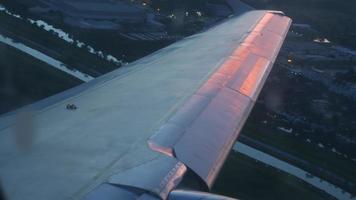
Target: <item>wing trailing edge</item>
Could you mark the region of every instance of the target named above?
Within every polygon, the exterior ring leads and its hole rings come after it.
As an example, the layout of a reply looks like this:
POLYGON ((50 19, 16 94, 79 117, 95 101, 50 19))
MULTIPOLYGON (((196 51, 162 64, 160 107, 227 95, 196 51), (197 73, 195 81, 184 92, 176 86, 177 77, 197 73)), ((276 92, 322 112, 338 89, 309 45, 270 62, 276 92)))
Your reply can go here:
POLYGON ((174 156, 194 172, 211 188, 222 166, 249 114, 269 74, 289 29, 291 23, 290 19, 279 12, 269 11, 264 15, 251 32, 247 34, 244 40, 236 45, 236 47, 231 54, 211 76, 206 82, 156 133, 148 142, 150 147, 155 150, 170 156, 174 156))

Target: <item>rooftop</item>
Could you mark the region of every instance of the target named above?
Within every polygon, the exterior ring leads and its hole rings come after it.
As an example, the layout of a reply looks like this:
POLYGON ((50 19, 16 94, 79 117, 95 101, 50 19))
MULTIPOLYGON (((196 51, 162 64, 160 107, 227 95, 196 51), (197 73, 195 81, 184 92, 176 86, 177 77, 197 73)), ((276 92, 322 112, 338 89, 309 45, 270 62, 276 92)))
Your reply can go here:
POLYGON ((53 9, 59 10, 63 12, 69 13, 78 12, 85 12, 93 14, 94 13, 114 13, 118 14, 127 13, 133 13, 142 12, 144 11, 140 8, 120 1, 115 2, 107 0, 97 1, 99 0, 41 0, 42 3, 47 6, 53 9))

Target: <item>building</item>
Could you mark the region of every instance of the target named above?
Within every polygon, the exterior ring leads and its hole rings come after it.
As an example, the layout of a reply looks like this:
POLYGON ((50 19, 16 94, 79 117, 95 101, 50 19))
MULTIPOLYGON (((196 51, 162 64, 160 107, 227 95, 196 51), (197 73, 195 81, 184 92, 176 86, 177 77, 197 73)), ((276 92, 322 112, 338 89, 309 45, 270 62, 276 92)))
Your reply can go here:
POLYGON ((121 1, 99 0, 39 0, 40 2, 39 6, 33 7, 29 10, 33 13, 49 18, 60 18, 65 24, 73 27, 91 29, 99 29, 118 30, 122 25, 131 24, 142 24, 146 23, 147 17, 145 11, 141 8, 121 1))
POLYGON ((223 4, 211 3, 207 3, 206 6, 206 8, 209 14, 217 17, 221 17, 223 18, 228 16, 234 13, 232 11, 228 6, 229 5, 223 4))

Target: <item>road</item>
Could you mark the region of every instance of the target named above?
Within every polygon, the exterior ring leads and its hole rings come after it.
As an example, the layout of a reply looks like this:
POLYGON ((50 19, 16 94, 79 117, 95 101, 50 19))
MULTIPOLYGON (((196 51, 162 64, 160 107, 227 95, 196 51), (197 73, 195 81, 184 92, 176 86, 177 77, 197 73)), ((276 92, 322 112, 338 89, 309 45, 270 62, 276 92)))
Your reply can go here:
POLYGON ((25 45, 21 43, 16 42, 10 38, 4 36, 0 34, 0 42, 4 43, 17 49, 38 59, 48 64, 53 67, 62 71, 85 82, 87 82, 94 79, 94 78, 87 74, 85 74, 77 70, 72 70, 68 68, 61 62, 40 52, 25 45))

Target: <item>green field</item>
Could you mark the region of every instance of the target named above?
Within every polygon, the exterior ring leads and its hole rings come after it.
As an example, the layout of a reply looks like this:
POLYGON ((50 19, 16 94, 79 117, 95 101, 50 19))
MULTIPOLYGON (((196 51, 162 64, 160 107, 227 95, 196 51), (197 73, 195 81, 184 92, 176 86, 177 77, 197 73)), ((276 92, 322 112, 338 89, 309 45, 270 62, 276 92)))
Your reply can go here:
POLYGON ((0 12, 0 33, 15 40, 42 52, 49 56, 54 58, 62 62, 71 67, 95 77, 99 76, 106 73, 118 68, 116 65, 88 52, 85 48, 79 48, 74 45, 67 42, 61 39, 54 35, 54 33, 45 31, 45 30, 34 25, 25 20, 16 18, 6 14, 4 12, 0 12))
POLYGON ((258 200, 281 199, 297 200, 304 199, 322 200, 323 199, 332 199, 331 197, 321 192, 315 188, 294 177, 273 168, 239 153, 232 152, 228 158, 213 188, 213 192, 240 199, 254 200, 254 199, 258 200))
POLYGON ((9 46, 0 43, 0 97, 1 101, 0 106, 0 114, 7 112, 20 107, 37 101, 78 85, 83 82, 66 74, 40 61, 9 46))
MULTIPOLYGON (((242 134, 259 141, 277 148, 280 150, 288 153, 304 160, 315 166, 317 166, 329 171, 345 179, 354 183, 356 182, 356 175, 355 171, 356 163, 350 160, 336 154, 328 150, 320 148, 316 145, 307 143, 304 141, 299 139, 294 136, 288 135, 276 129, 264 126, 256 125, 252 121, 247 121, 242 134)), ((328 175, 321 178, 329 179, 328 175)), ((297 165, 299 163, 292 163, 297 165)))

